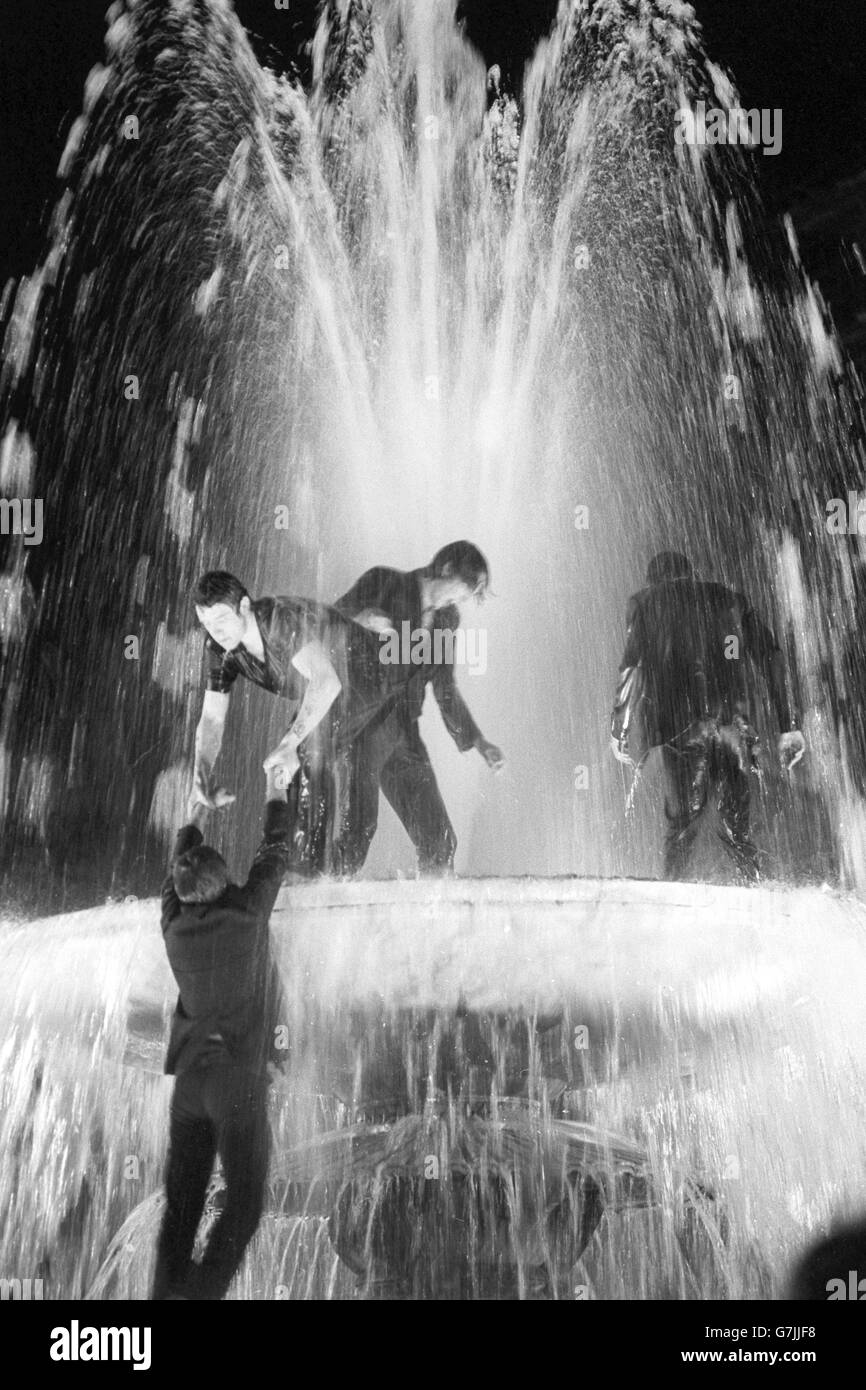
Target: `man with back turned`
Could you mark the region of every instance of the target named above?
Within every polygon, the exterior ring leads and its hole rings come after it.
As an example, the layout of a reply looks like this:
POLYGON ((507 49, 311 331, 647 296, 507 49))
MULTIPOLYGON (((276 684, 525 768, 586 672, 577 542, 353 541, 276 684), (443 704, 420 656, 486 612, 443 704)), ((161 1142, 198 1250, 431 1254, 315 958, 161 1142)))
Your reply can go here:
MULTIPOLYGON (((201 828, 209 811, 198 798, 191 799, 189 824, 178 832, 171 869, 162 889, 162 929, 168 958, 180 991, 164 1070, 176 1077, 171 1105, 169 1151, 166 1175, 166 1210, 159 1237, 152 1299, 219 1300, 226 1293, 262 1213, 269 1159, 267 1096, 270 1066, 284 1060, 282 991, 271 949, 268 921, 290 856, 288 805, 275 770, 269 776, 264 835, 244 886, 229 883, 225 862, 215 849, 203 844, 201 828), (192 1252, 216 1155, 220 1156, 227 1197, 200 1264, 193 1263, 192 1252)), ((218 806, 231 800, 225 793, 217 795, 218 806)))
POLYGON ((614 717, 614 751, 623 756, 624 733, 632 719, 642 724, 645 747, 661 747, 667 785, 664 878, 677 879, 684 877, 711 785, 716 789, 721 841, 744 881, 755 881, 759 877, 758 852, 749 837, 750 773, 756 769, 757 734, 749 715, 757 676, 766 683, 780 728, 779 755, 783 766, 791 767, 802 758, 805 747, 787 691, 783 658, 773 633, 760 621, 744 596, 719 584, 697 580, 686 557, 665 551, 650 562, 646 587, 629 600, 627 638, 614 717))

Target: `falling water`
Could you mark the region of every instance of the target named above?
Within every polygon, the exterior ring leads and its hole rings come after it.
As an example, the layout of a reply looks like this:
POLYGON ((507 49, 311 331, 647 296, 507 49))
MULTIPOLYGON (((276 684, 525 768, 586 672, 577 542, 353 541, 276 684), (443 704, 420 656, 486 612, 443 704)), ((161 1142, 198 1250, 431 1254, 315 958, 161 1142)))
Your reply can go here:
MULTIPOLYGON (((862 882, 861 821, 851 730, 837 727, 858 591, 849 541, 826 531, 826 506, 859 479, 860 397, 792 241, 766 225, 742 149, 674 144, 674 112, 702 96, 727 110, 738 102, 727 77, 704 58, 693 13, 682 0, 566 5, 530 66, 519 106, 455 28, 450 0, 330 5, 317 32, 309 94, 258 66, 228 2, 112 5, 105 66, 94 69, 60 169, 64 184, 43 266, 5 299, 3 492, 45 497, 45 543, 6 562, 2 792, 14 884, 49 874, 67 903, 149 891, 182 802, 201 687, 200 652, 185 593, 201 568, 229 567, 256 593, 304 593, 330 601, 372 563, 414 567, 458 535, 473 538, 491 559, 493 598, 463 619, 485 642, 486 661, 459 674, 477 721, 510 759, 498 780, 472 755, 458 758, 429 707, 422 725, 457 832, 462 876, 652 876, 657 870, 661 791, 649 774, 626 811, 627 786, 607 750, 607 718, 627 602, 657 549, 685 550, 704 574, 747 592, 786 645, 813 755, 787 780, 769 759, 755 798, 757 838, 779 880, 862 882)), ((323 1014, 296 1006, 294 1031, 343 1039, 342 1090, 298 1048, 278 1116, 280 1152, 359 1116, 386 1124, 402 1178, 445 1135, 467 1135, 472 1116, 498 1124, 506 1100, 538 1122, 512 1141, 523 1156, 484 1151, 508 1180, 462 1202, 482 1234, 552 1202, 564 1210, 556 1257, 536 1230, 504 1273, 501 1240, 478 1264, 525 1297, 587 1282, 598 1296, 764 1296, 783 1287, 773 1220, 786 1251, 852 1195, 836 1165, 816 1187, 795 1125, 806 1096, 853 1158, 862 1147, 864 1078, 838 1039, 825 1049, 851 1086, 842 1130, 819 1038, 826 1013, 739 992, 734 962, 709 995, 737 1000, 699 1025, 691 994, 640 998, 624 1028, 618 968, 576 1074, 572 1026, 584 1026, 576 969, 552 997, 463 1007, 460 989, 417 1002, 351 994, 323 1014), (621 1222, 606 1273, 576 1277, 582 1194, 560 1174, 558 1194, 516 1191, 533 1143, 561 1170, 566 1120, 615 1131, 594 1171, 617 1174, 603 1194, 621 1222), (771 1178, 722 1205, 719 1195, 744 1084, 787 1117, 769 1139, 771 1178), (402 1097, 363 1101, 383 1019, 394 1041, 381 1066, 401 1072, 402 1097), (707 1250, 690 1264, 672 1231, 698 1224, 707 1250), (754 1059, 768 1045, 780 1069, 755 1072, 754 1059)), ((72 1012, 49 984, 38 1009, 20 984, 5 1043, 5 1192, 39 1174, 41 1200, 6 1226, 2 1257, 47 1261, 55 1287, 112 1297, 143 1291, 165 1131, 163 1083, 128 1066, 136 950, 102 962, 101 926, 65 925, 86 979, 72 1012)), ((247 1296, 348 1296, 352 1280, 334 1255, 299 1159, 285 1160, 286 1193, 240 1286, 247 1296)), ((226 744, 225 777, 241 796, 222 848, 239 875, 258 832, 261 757, 281 729, 275 700, 248 690, 226 744)), ((386 808, 366 878, 411 874, 411 847, 386 808)), ((60 968, 26 927, 8 935, 10 959, 60 968)), ((411 884, 388 890, 440 940, 453 910, 413 906, 411 884)), ((341 906, 354 922, 375 885, 356 885, 341 906)), ((727 870, 706 846, 695 873, 720 881, 727 870)), ((641 900, 626 896, 617 962, 641 900)), ((676 895, 699 917, 699 889, 676 895)), ((527 887, 514 896, 517 917, 534 899, 527 887)), ((720 906, 705 938, 725 929, 720 906)), ((852 1029, 864 1022, 845 994, 852 1029)), ((383 944, 383 979, 396 970, 383 944)))

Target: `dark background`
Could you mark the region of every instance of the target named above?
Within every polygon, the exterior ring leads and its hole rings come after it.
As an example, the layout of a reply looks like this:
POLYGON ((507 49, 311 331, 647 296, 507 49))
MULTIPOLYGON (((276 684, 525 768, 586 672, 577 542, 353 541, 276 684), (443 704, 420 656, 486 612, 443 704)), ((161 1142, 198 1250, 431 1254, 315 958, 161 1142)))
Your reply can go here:
MULTIPOLYGON (((709 56, 733 72, 746 106, 783 108, 783 152, 761 162, 766 199, 777 208, 860 173, 866 166, 866 85, 862 76, 866 49, 866 3, 862 0, 693 0, 704 28, 709 56)), ((72 121, 80 111, 84 78, 102 56, 107 0, 9 0, 0 7, 0 195, 4 212, 0 241, 0 282, 31 269, 39 252, 45 213, 56 197, 55 171, 72 121)), ((490 62, 499 62, 512 86, 519 82, 523 59, 556 7, 551 0, 463 0, 469 29, 490 62)), ((302 50, 313 29, 316 0, 293 0, 289 12, 275 10, 272 0, 235 0, 235 9, 254 39, 259 54, 284 67, 297 60, 303 76, 306 65, 302 50)))

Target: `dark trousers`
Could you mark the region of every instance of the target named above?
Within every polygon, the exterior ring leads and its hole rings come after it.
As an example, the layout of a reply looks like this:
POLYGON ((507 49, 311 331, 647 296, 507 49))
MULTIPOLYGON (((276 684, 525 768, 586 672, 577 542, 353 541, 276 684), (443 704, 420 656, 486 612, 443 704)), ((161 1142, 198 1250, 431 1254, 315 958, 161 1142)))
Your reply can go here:
POLYGON ((156 1269, 152 1299, 164 1299, 173 1294, 197 1300, 221 1299, 231 1283, 262 1214, 268 1169, 270 1138, 267 1110, 267 1075, 233 1063, 228 1057, 205 1058, 177 1077, 171 1104, 169 1151, 165 1183, 167 1206, 158 1241, 156 1269), (220 1157, 226 1188, 225 1205, 212 1230, 200 1265, 193 1264, 192 1252, 216 1155, 220 1157))
POLYGON ((388 718, 365 731, 355 742, 351 749, 348 802, 340 834, 341 866, 344 873, 357 873, 364 863, 377 827, 380 789, 393 808, 416 848, 420 873, 443 874, 451 871, 456 850, 456 837, 439 790, 429 755, 418 731, 417 721, 408 720, 398 713, 391 713, 388 718))
POLYGON ((306 756, 287 790, 287 797, 292 828, 291 840, 292 854, 288 871, 307 877, 328 872, 332 866, 330 848, 334 802, 336 798, 332 770, 321 760, 314 764, 306 756))
POLYGON ((749 838, 750 795, 749 774, 755 767, 756 733, 743 719, 735 719, 732 723, 720 725, 712 721, 701 721, 662 749, 667 785, 665 812, 668 823, 664 851, 664 879, 675 880, 684 877, 711 787, 715 787, 719 820, 719 838, 743 879, 754 882, 759 876, 757 849, 749 838))

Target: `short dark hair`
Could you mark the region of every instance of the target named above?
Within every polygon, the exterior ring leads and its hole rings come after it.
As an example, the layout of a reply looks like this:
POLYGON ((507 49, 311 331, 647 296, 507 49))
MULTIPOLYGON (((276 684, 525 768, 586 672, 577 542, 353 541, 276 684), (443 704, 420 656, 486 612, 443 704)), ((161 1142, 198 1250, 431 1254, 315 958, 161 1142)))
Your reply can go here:
POLYGON ((433 578, 440 578, 447 567, 473 591, 479 590, 482 595, 490 584, 490 570, 486 559, 478 547, 465 540, 450 543, 435 553, 428 569, 433 578))
POLYGON ((201 576, 194 587, 192 598, 196 607, 208 608, 221 603, 228 604, 237 610, 242 599, 249 596, 247 589, 236 577, 226 571, 209 571, 201 576))
POLYGON ((221 896, 228 884, 228 873, 225 861, 217 851, 207 845, 199 845, 179 856, 172 865, 172 875, 177 896, 184 903, 210 903, 221 896))
POLYGON ((647 583, 651 585, 670 580, 687 577, 692 574, 692 566, 687 557, 677 552, 666 551, 658 554, 650 561, 647 573, 647 583))

